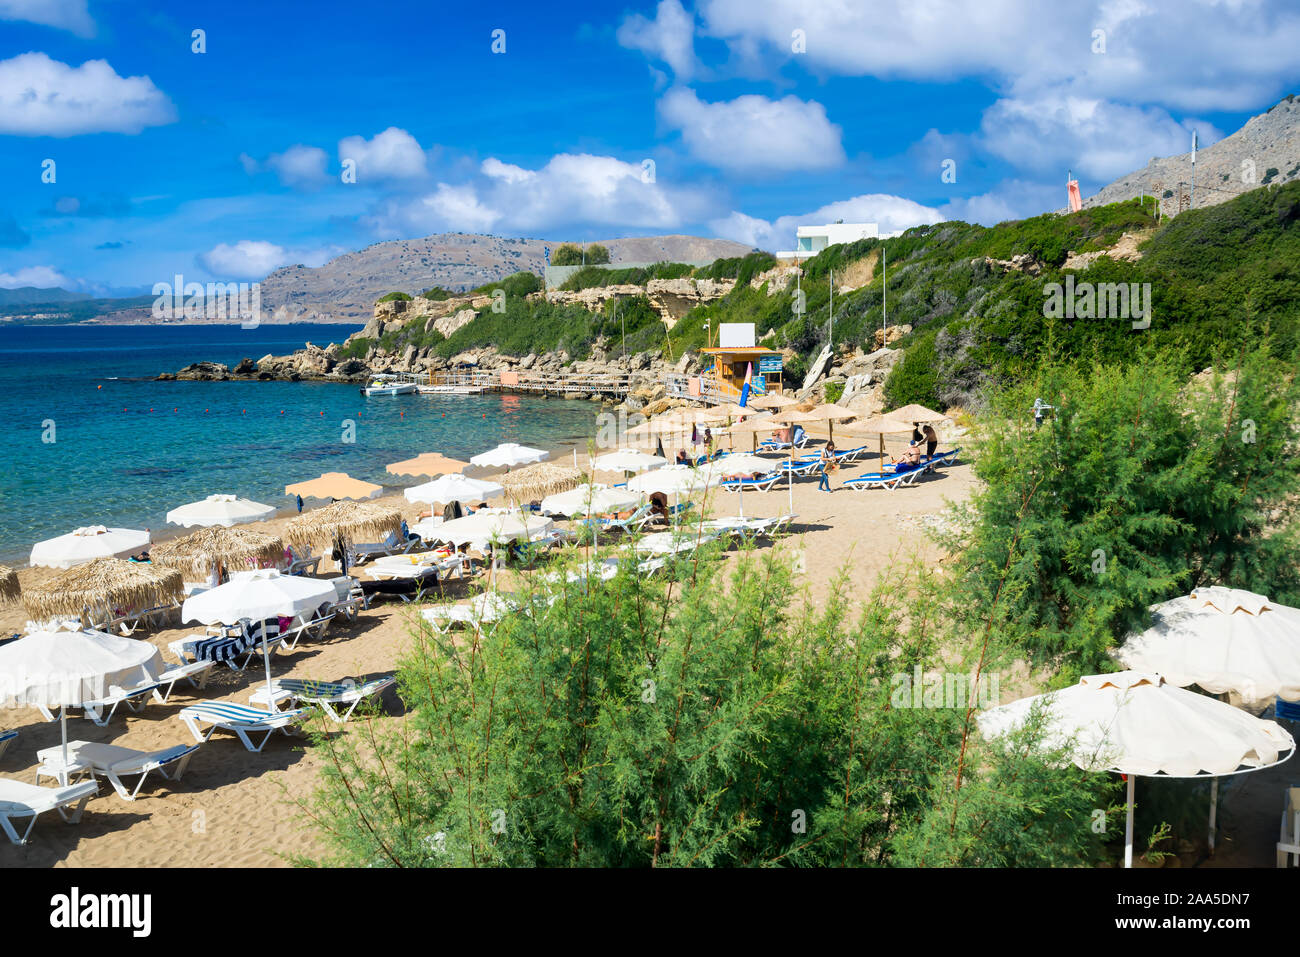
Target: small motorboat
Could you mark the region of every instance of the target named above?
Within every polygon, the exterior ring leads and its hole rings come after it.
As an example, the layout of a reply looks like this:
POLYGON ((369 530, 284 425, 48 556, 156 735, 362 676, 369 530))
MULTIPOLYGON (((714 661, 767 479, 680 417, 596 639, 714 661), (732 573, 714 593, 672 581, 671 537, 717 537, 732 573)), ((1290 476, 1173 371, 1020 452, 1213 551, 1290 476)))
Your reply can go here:
POLYGON ((415 382, 377 376, 366 386, 361 389, 361 394, 365 396, 392 396, 416 393, 418 388, 415 382))

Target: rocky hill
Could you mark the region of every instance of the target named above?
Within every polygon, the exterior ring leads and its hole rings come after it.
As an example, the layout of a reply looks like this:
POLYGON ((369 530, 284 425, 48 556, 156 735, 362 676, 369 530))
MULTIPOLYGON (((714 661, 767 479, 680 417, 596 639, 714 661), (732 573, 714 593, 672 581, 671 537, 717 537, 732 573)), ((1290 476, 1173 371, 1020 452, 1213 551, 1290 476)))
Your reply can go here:
MULTIPOLYGON (((544 248, 555 249, 563 240, 516 239, 474 234, 454 233, 380 243, 335 258, 317 268, 291 266, 275 270, 260 284, 263 310, 275 322, 366 322, 372 317, 375 300, 394 290, 414 294, 433 286, 463 291, 522 270, 540 273, 545 265, 544 248)), ((751 249, 733 241, 675 235, 595 240, 609 249, 612 262, 700 262, 745 255, 751 249)))
MULTIPOLYGON (((1266 112, 1251 118, 1242 128, 1212 145, 1197 150, 1194 208, 1217 205, 1259 186, 1285 183, 1300 178, 1300 97, 1288 96, 1266 112)), ((1164 215, 1178 213, 1181 200, 1185 209, 1190 202, 1191 156, 1188 152, 1164 158, 1152 158, 1146 167, 1121 177, 1084 201, 1084 207, 1100 206, 1144 195, 1161 197, 1164 215)))

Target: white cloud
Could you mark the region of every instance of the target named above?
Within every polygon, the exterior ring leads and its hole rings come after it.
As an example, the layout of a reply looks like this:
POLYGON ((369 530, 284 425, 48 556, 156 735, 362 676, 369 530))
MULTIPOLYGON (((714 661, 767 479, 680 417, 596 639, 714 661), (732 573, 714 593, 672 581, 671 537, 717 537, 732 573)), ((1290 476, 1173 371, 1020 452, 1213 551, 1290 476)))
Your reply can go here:
POLYGON ((345 137, 338 143, 338 155, 341 162, 351 159, 356 162, 357 183, 389 179, 410 179, 422 177, 426 172, 426 157, 417 140, 405 130, 395 127, 390 127, 368 140, 360 136, 345 137))
POLYGON ((943 218, 991 226, 1004 221, 1039 215, 1048 210, 1064 208, 1067 202, 1064 179, 1056 186, 1017 179, 1009 179, 1000 183, 991 190, 978 195, 951 200, 938 208, 943 218))
POLYGON ((85 38, 93 36, 95 32, 95 24, 89 14, 86 0, 0 0, 0 20, 21 20, 66 30, 85 38))
POLYGON ((1047 14, 1038 0, 896 0, 892 3, 806 2, 802 0, 700 0, 701 33, 723 39, 741 55, 760 50, 773 66, 800 61, 812 72, 930 80, 966 77, 989 78, 1002 93, 1025 97, 1050 86, 1069 85, 1071 95, 1206 111, 1253 109, 1294 78, 1295 50, 1300 48, 1300 10, 1292 0, 1088 0, 1056 5, 1047 14), (806 53, 791 53, 791 32, 798 28, 806 34, 806 53), (1096 52, 1095 30, 1104 30, 1104 52, 1096 52))
POLYGON ((147 76, 120 77, 105 60, 91 60, 77 67, 53 60, 44 53, 30 52, 0 62, 0 134, 64 137, 99 132, 139 133, 146 127, 173 122, 177 117, 172 103, 147 76))
POLYGON ((67 277, 52 267, 43 265, 20 268, 13 273, 0 272, 0 288, 11 289, 26 287, 48 288, 67 285, 70 281, 67 277))
POLYGON ((619 44, 627 48, 639 50, 653 58, 668 63, 679 81, 688 81, 695 72, 696 64, 693 39, 695 26, 694 16, 686 11, 678 0, 660 0, 653 20, 638 14, 630 15, 621 24, 616 35, 619 44))
MULTIPOLYGON (((326 170, 328 156, 325 151, 317 147, 298 144, 278 154, 274 154, 267 159, 267 166, 275 171, 282 183, 295 188, 317 188, 330 178, 326 170)), ((245 163, 246 171, 249 164, 245 163)))
POLYGON ((759 95, 743 95, 733 100, 710 103, 700 100, 693 90, 679 87, 668 91, 659 102, 659 114, 668 126, 681 131, 683 141, 693 156, 715 167, 732 171, 776 171, 783 172, 825 170, 840 166, 845 160, 840 127, 829 122, 824 106, 814 101, 803 101, 791 95, 776 101, 759 95))
POLYGON ((284 247, 265 241, 241 240, 233 244, 220 243, 207 252, 199 255, 199 262, 217 277, 240 279, 261 279, 276 268, 291 261, 289 253, 284 247))
POLYGON ((274 270, 284 265, 299 264, 314 268, 349 250, 336 245, 305 249, 287 248, 271 242, 259 240, 241 240, 233 244, 221 243, 197 257, 200 264, 215 276, 225 279, 256 280, 261 279, 274 270))
POLYGON ((1058 170, 1062 183, 1067 166, 1089 178, 1106 181, 1145 165, 1151 157, 1173 155, 1190 151, 1191 130, 1196 127, 1200 144, 1209 145, 1221 138, 1221 133, 1207 122, 1178 121, 1160 107, 1140 107, 1049 92, 1032 100, 1011 98, 998 100, 983 115, 980 139, 985 148, 1019 168, 1038 171, 1058 170))
POLYGON ((524 233, 576 225, 603 225, 629 230, 678 228, 715 209, 715 200, 701 187, 678 187, 644 180, 642 166, 612 157, 587 154, 559 154, 535 171, 491 157, 482 163, 476 176, 462 183, 439 183, 434 191, 414 201, 400 197, 389 198, 368 220, 375 233, 385 236, 452 230, 524 233))
POLYGON ((841 220, 847 223, 877 223, 881 234, 896 232, 913 226, 943 221, 945 217, 940 211, 905 198, 886 194, 865 194, 825 205, 807 214, 782 216, 770 222, 737 212, 711 221, 710 226, 717 236, 752 245, 772 251, 794 249, 796 228, 801 225, 820 225, 841 220))

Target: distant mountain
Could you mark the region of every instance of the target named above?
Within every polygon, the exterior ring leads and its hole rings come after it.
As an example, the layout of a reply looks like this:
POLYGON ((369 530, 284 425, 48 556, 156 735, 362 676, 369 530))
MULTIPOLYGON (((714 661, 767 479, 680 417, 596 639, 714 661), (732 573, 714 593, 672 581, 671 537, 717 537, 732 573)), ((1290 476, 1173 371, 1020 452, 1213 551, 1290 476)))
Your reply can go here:
MULTIPOLYGON (((299 265, 276 269, 260 284, 263 313, 275 317, 270 321, 365 322, 372 318, 374 301, 390 291, 403 291, 413 295, 435 285, 460 292, 522 270, 540 273, 545 265, 544 249, 555 250, 562 240, 517 239, 453 232, 416 239, 383 242, 337 257, 315 269, 299 265)), ((592 241, 607 246, 613 262, 705 262, 748 254, 752 248, 733 241, 674 235, 592 241)))
POLYGON ((71 292, 58 287, 42 288, 28 286, 10 289, 0 288, 0 307, 62 303, 85 300, 91 298, 86 294, 71 292))
POLYGON ((1103 205, 1143 195, 1161 197, 1166 214, 1178 212, 1180 191, 1198 208, 1220 204, 1259 186, 1284 183, 1300 178, 1300 99, 1293 95, 1285 98, 1265 113, 1252 117, 1240 129, 1212 145, 1197 150, 1195 170, 1195 195, 1192 201, 1190 185, 1192 169, 1190 152, 1163 158, 1153 158, 1146 167, 1119 178, 1083 202, 1084 207, 1103 205))

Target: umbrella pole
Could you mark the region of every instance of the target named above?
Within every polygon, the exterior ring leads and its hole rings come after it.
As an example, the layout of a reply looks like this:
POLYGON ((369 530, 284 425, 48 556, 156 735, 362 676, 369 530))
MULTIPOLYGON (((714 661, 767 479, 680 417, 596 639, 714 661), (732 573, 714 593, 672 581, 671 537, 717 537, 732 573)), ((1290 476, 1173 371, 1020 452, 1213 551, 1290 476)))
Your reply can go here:
POLYGON ((1134 806, 1135 775, 1129 773, 1127 784, 1127 803, 1125 837, 1125 851, 1124 868, 1132 868, 1134 806))
POLYGON ((68 782, 68 738, 66 720, 67 705, 65 704, 61 706, 60 713, 62 741, 62 757, 63 767, 59 776, 59 780, 62 786, 67 786, 68 782))
POLYGON ((788 464, 788 470, 787 474, 788 482, 789 508, 790 515, 793 515, 793 455, 791 448, 788 464))
POLYGON ((265 673, 267 689, 267 707, 268 711, 278 711, 274 698, 270 666, 270 654, 265 632, 263 630, 262 641, 265 673))
POLYGON ((1217 813, 1217 808, 1219 785, 1219 779, 1216 777, 1212 779, 1211 796, 1211 802, 1209 814, 1208 843, 1209 855, 1213 856, 1215 849, 1215 844, 1217 813))

